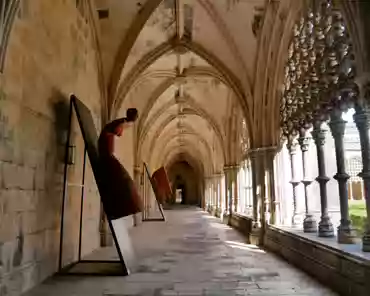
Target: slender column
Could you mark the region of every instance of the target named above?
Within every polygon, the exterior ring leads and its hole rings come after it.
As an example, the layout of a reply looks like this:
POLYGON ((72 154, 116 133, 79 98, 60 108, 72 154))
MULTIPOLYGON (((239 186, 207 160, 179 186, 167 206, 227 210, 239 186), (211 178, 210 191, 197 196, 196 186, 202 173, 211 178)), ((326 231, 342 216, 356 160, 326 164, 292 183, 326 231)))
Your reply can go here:
POLYGON ((300 182, 297 177, 297 171, 296 160, 298 144, 296 140, 291 139, 288 144, 287 147, 289 151, 291 163, 291 170, 292 178, 290 182, 293 188, 293 206, 292 225, 297 227, 300 223, 301 219, 299 213, 298 215, 297 206, 298 190, 298 186, 300 182))
POLYGON ((232 171, 233 180, 232 180, 234 184, 234 203, 233 201, 234 207, 234 212, 238 212, 239 196, 238 178, 238 171, 239 167, 237 166, 233 166, 232 171))
POLYGON ((270 224, 274 224, 275 220, 275 194, 274 171, 274 160, 276 153, 276 147, 271 147, 270 149, 266 149, 264 156, 265 177, 265 181, 264 204, 264 218, 266 222, 270 224))
POLYGON ((354 230, 351 225, 351 221, 349 216, 348 195, 348 180, 350 177, 345 170, 344 140, 345 127, 347 122, 341 118, 341 112, 331 114, 331 120, 329 124, 331 131, 333 137, 335 141, 336 162, 337 168, 337 172, 333 179, 337 180, 339 189, 340 207, 341 217, 340 224, 338 228, 338 243, 350 244, 355 243, 356 234, 354 230))
POLYGON ((370 140, 369 136, 370 118, 370 112, 361 108, 356 108, 356 112, 354 116, 354 120, 358 129, 360 138, 361 149, 363 165, 363 169, 359 176, 363 179, 365 191, 365 197, 367 213, 367 219, 366 228, 365 232, 363 236, 363 246, 362 248, 364 252, 370 252, 370 140))
POLYGON ((217 186, 214 174, 212 177, 212 183, 213 199, 213 213, 214 215, 217 211, 217 186))
POLYGON ((210 212, 212 211, 212 180, 210 176, 208 176, 207 179, 207 211, 210 212))
POLYGON ((253 216, 253 190, 252 175, 253 177, 252 162, 250 158, 249 161, 248 166, 249 164, 248 171, 248 186, 249 204, 249 209, 248 211, 250 216, 253 216))
POLYGON ((225 209, 226 207, 225 215, 230 215, 231 217, 233 210, 233 192, 232 185, 233 175, 233 171, 232 166, 227 165, 224 167, 225 179, 225 194, 226 192, 225 209))
POLYGON ((215 208, 216 206, 215 212, 217 213, 219 209, 219 194, 218 181, 218 177, 219 176, 215 175, 213 177, 214 188, 215 194, 215 208))
POLYGON ((302 154, 303 174, 303 178, 302 182, 304 186, 305 202, 305 217, 303 223, 303 228, 304 232, 308 233, 312 233, 317 232, 317 223, 314 217, 311 212, 309 201, 308 193, 308 189, 311 184, 313 180, 310 179, 308 175, 308 152, 311 139, 307 134, 307 130, 303 130, 300 132, 300 136, 298 140, 301 148, 302 154))
POLYGON ((258 161, 257 156, 255 153, 251 154, 252 172, 252 189, 253 209, 253 213, 252 211, 253 217, 253 225, 252 225, 254 229, 258 229, 261 228, 260 215, 260 208, 261 204, 258 196, 258 192, 257 188, 258 184, 258 180, 257 175, 259 174, 258 165, 258 161))
POLYGON ((321 213, 321 219, 319 223, 319 237, 334 237, 334 230, 328 214, 327 188, 327 182, 330 180, 328 176, 326 176, 325 153, 324 147, 327 130, 323 129, 321 123, 316 123, 312 134, 315 141, 317 151, 318 167, 319 175, 316 179, 320 186, 321 213))
POLYGON ((221 184, 221 173, 219 173, 218 175, 217 173, 216 179, 217 201, 217 214, 220 218, 222 215, 222 201, 221 184))
POLYGON ((224 180, 225 196, 224 206, 225 208, 224 215, 229 215, 229 174, 227 169, 225 168, 224 167, 225 182, 224 180))
POLYGON ((232 177, 233 171, 232 173, 231 167, 228 167, 228 192, 229 198, 228 196, 229 208, 229 215, 231 216, 233 212, 233 194, 232 181, 233 175, 232 177))
POLYGON ((269 199, 270 205, 270 212, 269 223, 272 224, 276 224, 276 215, 277 211, 276 206, 276 198, 275 177, 275 159, 276 151, 274 151, 273 155, 270 151, 270 156, 269 158, 270 160, 268 168, 269 170, 269 175, 270 201, 269 199))

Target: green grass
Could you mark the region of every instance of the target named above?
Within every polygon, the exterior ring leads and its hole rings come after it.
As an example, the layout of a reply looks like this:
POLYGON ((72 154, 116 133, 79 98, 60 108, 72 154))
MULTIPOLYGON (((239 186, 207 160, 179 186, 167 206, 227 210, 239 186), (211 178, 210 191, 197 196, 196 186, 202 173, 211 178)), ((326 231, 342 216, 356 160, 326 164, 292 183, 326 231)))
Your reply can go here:
POLYGON ((350 201, 349 208, 350 214, 356 215, 357 216, 366 217, 366 205, 364 201, 352 201, 351 203, 350 201))
POLYGON ((366 211, 366 205, 364 201, 351 201, 349 205, 349 209, 350 217, 352 221, 352 225, 358 230, 358 234, 361 236, 365 229, 365 225, 367 216, 366 211))

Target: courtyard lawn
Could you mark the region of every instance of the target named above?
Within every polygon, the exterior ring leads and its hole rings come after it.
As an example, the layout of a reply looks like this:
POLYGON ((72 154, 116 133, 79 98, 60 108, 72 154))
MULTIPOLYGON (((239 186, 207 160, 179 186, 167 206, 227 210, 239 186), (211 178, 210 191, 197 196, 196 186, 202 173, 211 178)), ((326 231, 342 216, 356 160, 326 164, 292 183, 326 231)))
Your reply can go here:
POLYGON ((358 235, 362 236, 363 233, 365 229, 366 213, 366 206, 365 201, 350 201, 349 205, 349 209, 350 217, 352 221, 352 225, 358 230, 358 235))

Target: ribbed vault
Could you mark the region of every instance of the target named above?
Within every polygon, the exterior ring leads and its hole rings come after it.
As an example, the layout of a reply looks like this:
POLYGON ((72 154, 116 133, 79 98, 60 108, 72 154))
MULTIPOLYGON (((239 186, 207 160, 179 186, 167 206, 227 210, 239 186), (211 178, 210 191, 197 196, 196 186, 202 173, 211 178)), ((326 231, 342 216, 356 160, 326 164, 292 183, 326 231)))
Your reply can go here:
POLYGON ((204 174, 209 175, 222 172, 225 165, 239 162, 243 155, 243 148, 240 141, 242 133, 251 143, 256 135, 252 129, 254 119, 259 117, 255 112, 256 108, 253 98, 253 86, 255 79, 256 55, 266 2, 262 0, 247 1, 173 0, 135 1, 95 0, 101 6, 107 6, 116 9, 102 27, 102 35, 108 32, 115 41, 110 40, 103 46, 109 101, 109 115, 111 119, 123 116, 127 107, 136 107, 139 111, 139 119, 135 127, 134 147, 135 153, 135 164, 139 166, 142 161, 148 162, 153 170, 160 166, 182 159, 204 174), (126 27, 119 23, 124 14, 130 22, 126 27))

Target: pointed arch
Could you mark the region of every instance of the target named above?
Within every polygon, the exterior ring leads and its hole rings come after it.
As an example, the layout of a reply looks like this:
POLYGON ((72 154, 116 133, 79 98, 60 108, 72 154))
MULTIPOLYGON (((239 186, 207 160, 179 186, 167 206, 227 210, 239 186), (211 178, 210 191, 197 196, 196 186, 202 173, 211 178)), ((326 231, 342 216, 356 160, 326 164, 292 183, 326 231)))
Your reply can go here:
MULTIPOLYGON (((213 129, 215 133, 219 138, 222 144, 224 143, 224 137, 220 127, 216 120, 205 110, 196 102, 194 98, 189 95, 188 94, 187 105, 194 110, 197 115, 203 118, 210 124, 213 129)), ((165 104, 149 119, 147 123, 144 121, 142 126, 138 125, 138 133, 139 137, 137 138, 144 140, 149 130, 158 119, 170 108, 176 105, 176 101, 170 101, 165 104)))
POLYGON ((133 68, 129 72, 126 76, 122 83, 118 85, 118 89, 114 97, 111 105, 112 109, 110 110, 110 114, 112 114, 114 110, 120 110, 119 106, 122 104, 123 98, 122 94, 127 94, 128 90, 145 70, 152 64, 162 56, 167 53, 172 49, 172 44, 171 40, 164 42, 159 45, 155 48, 143 56, 133 68))
POLYGON ((153 92, 150 96, 148 101, 144 109, 141 113, 139 117, 138 124, 138 134, 141 135, 141 131, 143 130, 143 125, 144 125, 150 111, 159 97, 172 85, 174 84, 175 80, 175 78, 168 78, 168 79, 164 81, 160 84, 158 86, 153 92))
MULTIPOLYGON (((167 153, 164 151, 166 153, 164 153, 162 158, 158 160, 158 163, 165 165, 168 161, 170 159, 180 154, 190 154, 194 159, 198 159, 198 157, 200 153, 198 149, 192 146, 189 146, 187 150, 181 147, 178 147, 167 153)), ((216 169, 214 169, 212 161, 206 156, 205 161, 199 161, 203 166, 203 171, 207 173, 211 173, 216 169)))
POLYGON ((364 8, 361 9, 361 5, 367 4, 360 1, 337 1, 336 3, 341 10, 349 32, 351 38, 353 49, 356 66, 356 71, 358 76, 361 76, 370 72, 370 54, 366 44, 366 40, 365 25, 363 20, 364 14, 361 13, 364 8))
MULTIPOLYGON (((192 144, 188 146, 194 146, 194 143, 190 140, 193 139, 200 141, 201 145, 202 145, 206 152, 205 157, 210 157, 212 152, 212 151, 207 142, 198 135, 200 134, 192 133, 187 133, 187 135, 188 136, 184 137, 184 143, 187 143, 192 144)), ((181 137, 179 136, 181 135, 177 134, 175 135, 169 139, 169 141, 162 146, 162 150, 161 151, 165 152, 168 147, 170 147, 173 142, 179 140, 177 139, 181 137)), ((150 161, 152 161, 153 157, 150 157, 150 161)))
POLYGON ((187 40, 179 40, 174 39, 165 42, 159 45, 151 51, 149 52, 133 67, 119 86, 119 90, 117 92, 117 97, 114 104, 114 109, 119 110, 123 100, 130 87, 146 69, 162 56, 171 51, 172 50, 177 50, 186 49, 194 53, 205 60, 221 74, 224 78, 227 86, 229 86, 234 92, 246 116, 248 129, 251 129, 250 114, 250 110, 249 105, 253 99, 251 93, 248 93, 246 98, 243 87, 239 79, 215 56, 200 45, 187 40))
MULTIPOLYGON (((154 105, 156 101, 170 86, 176 82, 176 75, 166 75, 170 73, 164 73, 154 71, 144 75, 147 78, 157 78, 157 77, 161 78, 168 77, 168 79, 160 83, 156 89, 152 92, 144 109, 141 113, 138 121, 138 125, 139 129, 143 124, 147 117, 151 109, 154 105)), ((216 79, 226 85, 227 85, 227 81, 216 71, 209 67, 205 67, 193 66, 194 67, 187 68, 184 74, 185 75, 184 79, 186 80, 189 77, 211 77, 216 79)), ((114 118, 118 116, 119 109, 118 108, 114 116, 114 118)), ((135 83, 136 88, 139 84, 135 83)), ((129 88, 131 89, 134 88, 134 86, 129 88)))
POLYGON ((288 14, 283 31, 284 33, 282 37, 279 41, 279 44, 277 45, 278 51, 275 57, 275 69, 274 73, 269 73, 272 77, 272 82, 268 90, 268 95, 271 99, 270 98, 270 103, 271 107, 268 107, 274 112, 273 119, 270 123, 270 129, 272 134, 271 145, 278 145, 280 136, 280 101, 282 93, 281 88, 284 82, 284 63, 286 62, 288 49, 291 38, 292 31, 296 20, 299 9, 296 8, 295 10, 291 9, 288 14))
POLYGON ((204 176, 204 165, 200 161, 196 159, 188 153, 184 153, 183 156, 176 155, 171 158, 165 163, 162 165, 166 166, 166 170, 169 170, 174 163, 181 161, 185 161, 197 171, 199 172, 201 176, 204 176))
MULTIPOLYGON (((194 115, 198 116, 206 121, 210 124, 212 128, 215 133, 222 150, 223 157, 226 159, 226 152, 224 146, 224 138, 217 124, 213 122, 211 118, 205 111, 199 110, 193 109, 191 113, 189 111, 184 113, 186 115, 194 115)), ((142 147, 145 140, 153 124, 162 113, 163 115, 163 110, 160 110, 161 114, 157 115, 152 123, 148 124, 146 129, 144 129, 138 138, 138 142, 137 146, 138 156, 140 156, 142 147)), ((174 120, 177 118, 177 114, 173 114, 166 119, 158 128, 155 134, 152 138, 150 142, 149 147, 153 147, 154 143, 159 137, 164 128, 174 120)))
MULTIPOLYGON (((209 144, 205 139, 200 136, 200 134, 195 131, 192 127, 188 125, 184 125, 184 129, 186 132, 181 135, 192 137, 196 137, 196 139, 205 145, 207 152, 208 150, 208 155, 212 155, 212 150, 209 144)), ((177 134, 173 135, 173 131, 168 131, 163 135, 163 139, 162 143, 164 143, 158 147, 160 148, 155 150, 158 151, 164 151, 164 149, 168 143, 169 143, 172 138, 178 136, 177 134)), ((154 151, 155 146, 155 142, 154 145, 149 150, 154 151)), ((154 158, 154 153, 153 156, 154 158)))
POLYGON ((225 23, 213 5, 210 0, 196 0, 203 8, 207 13, 226 42, 228 46, 230 51, 240 67, 242 71, 245 76, 246 82, 246 87, 250 88, 251 84, 250 78, 241 54, 235 41, 225 23))
POLYGON ((140 10, 137 15, 133 20, 125 36, 122 40, 119 46, 113 65, 114 65, 110 75, 108 86, 108 99, 110 104, 113 105, 116 90, 119 83, 120 77, 125 64, 134 44, 145 25, 147 21, 155 10, 160 4, 163 0, 149 0, 151 1, 146 1, 144 5, 140 10))

